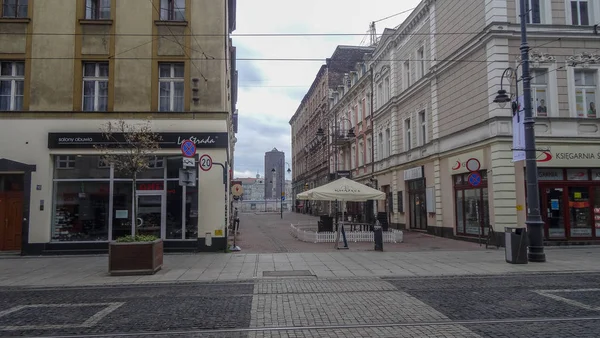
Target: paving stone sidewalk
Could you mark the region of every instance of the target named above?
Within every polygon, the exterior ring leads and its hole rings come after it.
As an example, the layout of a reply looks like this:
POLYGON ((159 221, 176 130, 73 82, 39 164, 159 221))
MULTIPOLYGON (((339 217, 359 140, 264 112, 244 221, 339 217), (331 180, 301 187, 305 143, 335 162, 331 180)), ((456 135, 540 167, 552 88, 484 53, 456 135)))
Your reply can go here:
POLYGON ((207 254, 165 254, 163 269, 153 276, 136 276, 112 277, 107 274, 108 260, 106 255, 69 257, 16 257, 0 259, 0 286, 69 286, 138 283, 253 280, 265 278, 264 272, 273 271, 287 272, 291 270, 303 270, 310 276, 301 278, 315 278, 415 276, 466 276, 519 273, 548 272, 600 271, 600 247, 584 247, 580 248, 547 248, 547 263, 531 263, 524 265, 506 264, 503 249, 496 249, 476 251, 388 252, 352 252, 344 251, 324 253, 228 254, 221 253, 207 254))

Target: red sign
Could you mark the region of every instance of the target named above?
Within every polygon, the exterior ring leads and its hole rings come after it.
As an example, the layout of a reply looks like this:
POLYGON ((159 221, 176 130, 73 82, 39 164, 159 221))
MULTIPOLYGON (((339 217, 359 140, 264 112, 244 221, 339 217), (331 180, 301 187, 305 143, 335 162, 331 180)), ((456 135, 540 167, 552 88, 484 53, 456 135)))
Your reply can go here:
POLYGON ((150 182, 148 183, 144 183, 138 184, 138 186, 137 190, 152 191, 164 190, 164 184, 161 182, 150 182))

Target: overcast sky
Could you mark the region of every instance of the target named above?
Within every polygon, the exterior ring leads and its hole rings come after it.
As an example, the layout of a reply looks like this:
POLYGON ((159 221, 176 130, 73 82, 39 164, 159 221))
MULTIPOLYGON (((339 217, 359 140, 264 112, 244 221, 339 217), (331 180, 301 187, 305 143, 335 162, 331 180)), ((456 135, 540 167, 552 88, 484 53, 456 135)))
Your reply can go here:
MULTIPOLYGON (((239 95, 238 99, 239 123, 235 153, 235 177, 253 177, 257 174, 264 175, 264 153, 274 148, 285 152, 287 161, 291 166, 291 137, 289 121, 295 112, 313 81, 319 68, 327 57, 331 56, 337 45, 360 45, 363 40, 368 44, 368 39, 364 35, 344 36, 235 36, 246 34, 291 33, 366 34, 370 22, 416 7, 420 0, 376 0, 372 2, 362 0, 314 0, 292 1, 270 0, 239 0, 237 4, 237 28, 234 32, 234 44, 237 48, 237 59, 248 58, 258 59, 320 58, 322 62, 294 61, 239 60, 237 64, 239 75, 239 95)), ((407 13, 376 23, 377 32, 381 33, 385 27, 393 28, 401 23, 411 13, 407 13)))

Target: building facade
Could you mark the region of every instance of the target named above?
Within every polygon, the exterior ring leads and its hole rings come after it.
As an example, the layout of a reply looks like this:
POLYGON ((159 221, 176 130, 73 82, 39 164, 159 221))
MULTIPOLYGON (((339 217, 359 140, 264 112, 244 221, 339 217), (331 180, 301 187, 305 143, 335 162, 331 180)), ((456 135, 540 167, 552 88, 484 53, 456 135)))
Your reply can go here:
MULTIPOLYGON (((427 1, 421 3, 395 33, 379 43, 371 61, 374 73, 389 74, 389 87, 384 75, 381 90, 376 74, 374 82, 375 109, 374 113, 375 155, 375 176, 381 189, 388 192, 388 202, 379 204, 379 209, 389 211, 391 223, 396 227, 425 231, 446 237, 473 238, 493 228, 499 237, 505 227, 524 226, 526 213, 524 161, 513 161, 513 121, 510 107, 502 108, 493 102, 502 84, 515 99, 520 96, 510 78, 501 78, 508 66, 517 69, 516 77, 520 79, 520 35, 518 1, 454 2, 427 1), (446 32, 471 32, 467 34, 443 34, 446 32)), ((532 75, 532 101, 536 122, 541 208, 547 242, 591 242, 600 240, 600 190, 596 174, 600 124, 595 106, 600 96, 598 88, 600 69, 598 50, 600 38, 592 25, 600 20, 600 6, 594 1, 542 1, 539 7, 530 2, 531 10, 527 17, 532 75)))
POLYGON ((265 173, 264 192, 264 198, 269 200, 272 199, 278 199, 284 191, 283 188, 285 177, 286 162, 285 161, 285 153, 274 148, 270 151, 265 153, 264 162, 265 173))
MULTIPOLYGON (((507 90, 514 100, 522 96, 520 40, 520 19, 517 0, 489 1, 444 1, 423 0, 403 23, 393 29, 387 29, 364 63, 371 76, 360 76, 353 86, 334 99, 330 113, 354 127, 357 138, 343 146, 338 153, 339 164, 350 171, 354 179, 386 192, 387 200, 376 203, 377 212, 385 212, 392 227, 463 239, 475 239, 493 229, 500 239, 505 227, 525 226, 526 213, 525 184, 525 165, 513 151, 513 114, 510 106, 502 107, 493 102, 500 88, 507 90), (358 102, 364 97, 369 98, 369 86, 372 94, 371 126, 360 114, 358 102), (369 167, 368 151, 370 147, 373 161, 369 167), (513 68, 513 76, 504 71, 513 68), (518 93, 514 80, 519 79, 518 93)), ((541 0, 529 2, 530 11, 527 15, 532 79, 532 105, 535 117, 541 214, 545 224, 544 234, 547 243, 588 243, 600 241, 600 174, 597 169, 600 159, 600 122, 596 106, 600 96, 600 38, 597 24, 600 20, 600 5, 594 0, 541 0)), ((292 135, 302 132, 301 127, 321 122, 303 116, 300 109, 292 120, 292 135)), ((298 136, 294 144, 294 160, 303 159, 301 150, 308 143, 298 136)), ((304 176, 295 176, 295 188, 302 188, 304 176)))
POLYGON ((9 220, 1 236, 0 250, 19 250, 24 254, 39 254, 51 252, 107 252, 109 241, 134 232, 137 223, 140 232, 154 234, 165 240, 165 249, 208 250, 213 251, 225 249, 230 196, 228 190, 235 140, 237 77, 234 48, 228 35, 235 29, 235 0, 206 1, 144 0, 117 1, 77 0, 50 7, 44 0, 3 1, 0 25, 0 35, 0 52, 2 92, 0 96, 0 205, 1 218, 9 220), (132 181, 104 162, 95 145, 105 142, 100 128, 107 122, 121 120, 134 125, 146 121, 162 139, 148 170, 139 175, 136 187, 132 187, 132 181), (197 168, 196 186, 179 186, 179 172, 182 165, 181 144, 185 139, 196 143, 197 155, 210 155, 213 167, 206 171, 197 168), (133 202, 139 205, 137 220, 132 211, 133 202), (212 237, 212 245, 206 246, 205 237, 212 237), (132 188, 137 190, 137 201, 133 200, 132 188))
MULTIPOLYGON (((338 145, 333 145, 334 139, 344 144, 351 141, 345 136, 349 130, 349 124, 337 124, 330 112, 330 106, 337 92, 342 91, 349 86, 350 79, 348 73, 355 70, 356 63, 364 58, 366 54, 372 52, 373 47, 351 46, 338 46, 332 55, 319 70, 310 88, 290 121, 292 133, 292 191, 293 196, 302 191, 326 184, 335 177, 335 150, 338 145), (317 133, 320 129, 324 131, 324 137, 320 140, 317 133), (338 133, 340 137, 333 137, 334 133, 338 133)), ((329 213, 329 203, 319 202, 307 202, 294 200, 295 210, 317 214, 329 213)))

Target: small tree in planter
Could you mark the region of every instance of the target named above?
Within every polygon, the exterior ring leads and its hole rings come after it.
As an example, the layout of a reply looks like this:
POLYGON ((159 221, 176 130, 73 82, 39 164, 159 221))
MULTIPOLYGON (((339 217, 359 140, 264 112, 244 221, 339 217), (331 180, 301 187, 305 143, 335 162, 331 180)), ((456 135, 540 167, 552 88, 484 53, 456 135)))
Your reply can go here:
POLYGON ((114 275, 147 274, 153 274, 162 267, 163 257, 163 244, 161 239, 151 235, 139 235, 137 223, 138 216, 137 187, 137 178, 138 174, 148 169, 156 151, 160 148, 161 136, 151 130, 150 122, 139 124, 130 124, 123 120, 115 122, 108 122, 100 128, 107 143, 95 146, 102 154, 102 160, 113 166, 115 171, 132 178, 132 194, 133 198, 132 211, 132 217, 135 223, 133 234, 121 237, 109 244, 109 272, 114 275))

